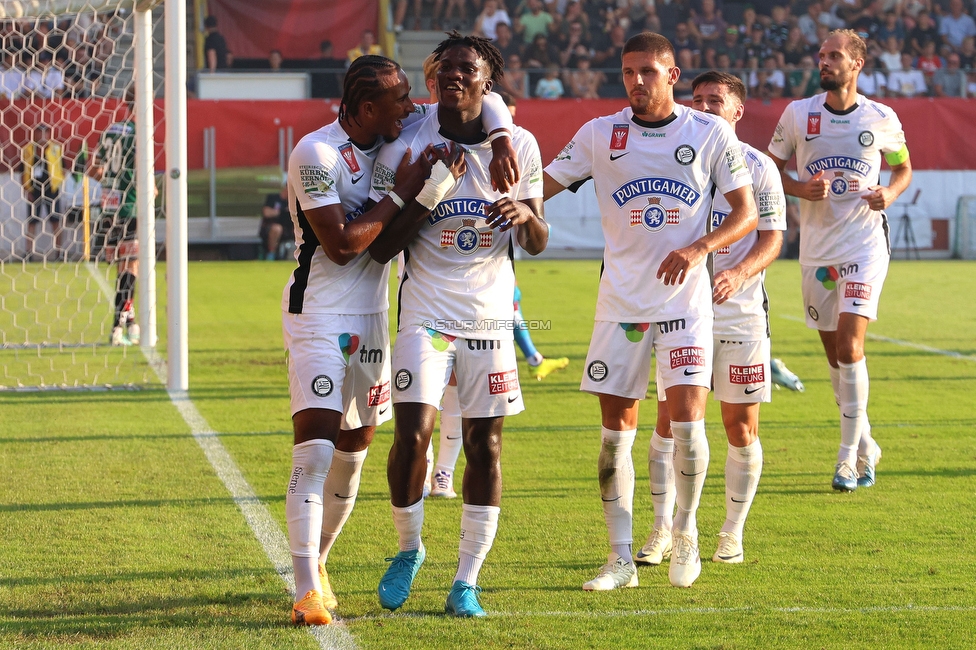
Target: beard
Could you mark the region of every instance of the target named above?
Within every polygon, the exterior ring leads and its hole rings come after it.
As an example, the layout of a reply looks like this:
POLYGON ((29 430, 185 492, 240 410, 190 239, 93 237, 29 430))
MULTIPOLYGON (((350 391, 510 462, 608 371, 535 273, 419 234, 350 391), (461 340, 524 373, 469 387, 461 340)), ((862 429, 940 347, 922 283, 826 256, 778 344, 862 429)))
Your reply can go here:
POLYGON ((834 91, 840 88, 842 84, 838 78, 837 74, 835 73, 832 79, 825 79, 821 73, 820 86, 823 90, 834 91))
POLYGON ((650 104, 650 97, 645 95, 645 96, 637 98, 631 97, 628 98, 631 108, 634 114, 638 115, 647 114, 650 104))

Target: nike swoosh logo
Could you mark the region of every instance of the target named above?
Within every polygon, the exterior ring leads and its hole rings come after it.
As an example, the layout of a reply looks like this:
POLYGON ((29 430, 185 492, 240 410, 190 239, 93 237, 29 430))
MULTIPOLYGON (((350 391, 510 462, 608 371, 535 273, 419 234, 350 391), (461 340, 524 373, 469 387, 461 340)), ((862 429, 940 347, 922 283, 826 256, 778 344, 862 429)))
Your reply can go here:
POLYGON ((651 494, 653 496, 659 496, 666 495, 667 493, 667 491, 659 493, 656 493, 652 491, 651 494))
POLYGON ((756 388, 750 389, 748 388, 743 390, 746 395, 750 395, 762 390, 763 387, 758 387, 756 388))
POLYGON ((680 473, 684 476, 690 477, 692 476, 696 476, 705 472, 705 470, 702 470, 696 473, 694 473, 690 474, 686 473, 682 470, 680 473))
POLYGON ((861 303, 854 301, 852 303, 853 306, 864 306, 868 304, 869 303, 861 303))
POLYGON ((518 395, 508 398, 508 403, 512 403, 518 399, 518 395))
POLYGON ((842 412, 842 416, 847 419, 857 419, 857 416, 848 416, 847 414, 843 414, 842 412))
POLYGON ((620 499, 621 497, 619 496, 613 499, 609 499, 609 500, 602 497, 601 498, 602 501, 606 503, 613 502, 614 502, 620 499))
POLYGON ((355 184, 359 182, 365 175, 366 174, 361 174, 360 176, 356 177, 351 180, 352 184, 355 184))
POLYGON ((380 415, 385 414, 389 407, 387 407, 379 411, 379 413, 380 415))
POLYGON ((449 436, 446 436, 446 439, 450 440, 454 440, 461 439, 462 436, 453 437, 449 436))
POLYGON ((307 503, 311 503, 313 502, 307 499, 303 502, 307 503))
POLYGON ((697 374, 701 374, 704 370, 700 370, 691 372, 687 369, 684 370, 684 375, 687 376, 692 376, 697 374))
POLYGON ((810 141, 818 138, 822 136, 819 135, 818 136, 814 136, 812 137, 806 136, 805 139, 806 141, 810 141))
POLYGON ((748 501, 746 500, 738 500, 733 497, 730 497, 733 502, 738 503, 745 503, 748 501))
POLYGON ((355 495, 343 496, 337 493, 333 493, 335 497, 341 499, 346 500, 354 498, 355 495))
POLYGON ((621 154, 617 155, 610 154, 609 159, 610 157, 610 161, 614 161, 623 157, 624 156, 629 154, 631 152, 626 152, 621 154))

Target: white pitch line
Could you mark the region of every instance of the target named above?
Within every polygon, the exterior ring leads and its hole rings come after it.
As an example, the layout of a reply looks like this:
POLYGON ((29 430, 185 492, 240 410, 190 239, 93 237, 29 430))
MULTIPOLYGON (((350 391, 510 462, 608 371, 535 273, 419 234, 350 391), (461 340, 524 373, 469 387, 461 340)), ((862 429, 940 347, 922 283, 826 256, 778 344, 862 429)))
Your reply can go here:
MULTIPOLYGON (((865 334, 868 339, 889 343, 930 353, 968 361, 976 362, 976 356, 962 354, 954 351, 944 350, 924 345, 869 333, 865 334)), ((800 318, 792 315, 781 314, 781 318, 791 321, 805 323, 805 319, 800 318)))
MULTIPOLYGON (((214 431, 197 409, 185 391, 167 390, 171 401, 191 430, 191 434, 203 451, 207 459, 241 511, 246 521, 291 595, 295 595, 295 585, 289 543, 278 524, 257 496, 218 437, 218 432, 214 431)), ((329 626, 310 626, 306 628, 323 650, 353 650, 357 647, 354 640, 341 622, 337 621, 329 626)), ((139 348, 163 386, 167 385, 167 369, 164 360, 151 348, 139 348)), ((87 264, 89 271, 107 298, 111 300, 114 294, 105 278, 100 275, 92 264, 87 264)))

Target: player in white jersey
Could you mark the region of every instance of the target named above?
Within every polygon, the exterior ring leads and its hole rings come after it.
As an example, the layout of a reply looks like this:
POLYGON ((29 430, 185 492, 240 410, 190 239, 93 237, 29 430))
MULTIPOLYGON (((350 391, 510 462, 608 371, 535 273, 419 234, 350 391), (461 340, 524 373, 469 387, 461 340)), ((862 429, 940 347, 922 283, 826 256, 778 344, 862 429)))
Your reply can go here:
POLYGON ((508 194, 492 189, 487 170, 489 143, 482 124, 482 100, 503 68, 501 56, 489 40, 453 33, 434 50, 439 62, 437 81, 439 102, 436 114, 408 130, 400 141, 384 148, 374 169, 374 199, 383 196, 396 178, 393 168, 407 146, 416 151, 427 147, 463 151, 464 171, 454 188, 438 203, 412 201, 369 249, 377 260, 387 261, 406 246, 405 272, 401 282, 398 333, 393 355, 395 436, 388 463, 393 518, 399 537, 399 551, 377 588, 381 605, 393 611, 403 605, 426 554, 421 538, 424 510, 423 489, 425 458, 437 408, 452 371, 456 374, 467 465, 463 479, 463 499, 458 569, 444 610, 459 617, 485 616, 478 600, 477 576, 494 539, 497 528, 501 490, 500 448, 504 416, 523 411, 512 332, 512 295, 515 287, 511 253, 515 242, 533 256, 545 249, 549 231, 542 217, 542 179, 539 149, 532 135, 516 126, 512 139, 523 178, 508 194))
POLYGON ((428 188, 425 181, 431 169, 431 157, 423 154, 411 165, 404 156, 398 167, 396 193, 375 205, 366 204, 373 163, 382 143, 399 137, 402 121, 413 113, 406 76, 396 63, 384 57, 364 56, 354 62, 346 73, 339 120, 302 138, 289 159, 289 207, 295 224, 298 266, 284 290, 282 308, 294 431, 293 468, 286 498, 286 514, 297 589, 291 619, 297 624, 327 624, 337 603, 324 568, 328 552, 353 509, 365 456, 376 426, 390 418, 389 346, 387 318, 388 266, 374 262, 364 250, 399 211, 394 195, 410 199, 428 188))
POLYGON ((802 287, 808 327, 818 330, 827 356, 835 399, 840 409, 841 442, 832 487, 843 492, 875 484, 875 468, 882 452, 871 436, 867 413, 869 382, 864 353, 864 342, 869 321, 876 320, 879 301, 890 258, 889 227, 884 210, 910 185, 912 172, 902 126, 891 108, 857 94, 857 78, 866 57, 866 44, 853 30, 832 31, 820 48, 820 75, 825 94, 792 102, 783 113, 767 150, 781 171, 785 192, 800 198, 800 212, 802 287), (880 185, 882 156, 892 170, 888 185, 880 185), (796 154, 797 180, 785 172, 786 162, 796 154))
MULTIPOLYGON (((713 561, 727 563, 741 563, 743 559, 742 541, 744 524, 756 492, 763 464, 762 448, 758 436, 760 403, 770 401, 771 386, 769 330, 766 294, 763 281, 765 268, 778 257, 786 227, 784 194, 778 170, 768 157, 742 142, 743 157, 752 174, 754 195, 759 215, 756 233, 714 252, 713 261, 714 343, 713 380, 715 398, 719 400, 728 443, 725 477, 726 515, 713 561)), ((674 503, 673 442, 669 429, 669 416, 662 384, 658 383, 658 428, 653 434, 648 460, 655 524, 647 543, 635 556, 636 563, 657 565, 672 552, 671 532, 674 503)), ((723 118, 734 127, 744 114, 745 87, 738 77, 724 72, 708 71, 694 78, 692 108, 723 118)), ((716 193, 712 200, 711 221, 713 227, 719 227, 731 208, 723 195, 716 193)))
POLYGON ((588 121, 545 170, 545 198, 590 177, 594 179, 606 246, 594 327, 581 389, 599 396, 602 416, 601 449, 598 462, 601 495, 612 551, 597 577, 583 585, 584 590, 604 590, 638 585, 632 551, 634 473, 631 451, 636 435, 639 401, 646 397, 652 350, 661 362, 676 450, 674 462, 678 511, 674 524, 675 548, 669 574, 672 585, 690 587, 700 574, 696 512, 709 459, 703 418, 711 375, 712 321, 711 290, 704 262, 709 253, 733 243, 756 228, 757 216, 751 189, 752 179, 733 130, 726 121, 674 104, 673 87, 680 74, 670 42, 662 36, 646 32, 630 38, 623 49, 622 72, 630 107, 616 114, 588 121), (730 213, 719 227, 709 232, 712 185, 730 202, 730 213))

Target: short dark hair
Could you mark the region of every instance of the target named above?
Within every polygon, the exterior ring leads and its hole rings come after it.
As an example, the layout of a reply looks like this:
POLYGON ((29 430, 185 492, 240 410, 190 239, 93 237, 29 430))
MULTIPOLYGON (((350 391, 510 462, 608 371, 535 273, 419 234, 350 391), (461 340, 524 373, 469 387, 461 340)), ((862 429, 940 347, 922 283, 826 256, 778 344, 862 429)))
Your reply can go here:
POLYGON ((490 78, 496 81, 504 75, 504 61, 499 50, 489 39, 475 36, 465 36, 456 30, 448 33, 448 38, 442 41, 434 50, 435 60, 439 60, 444 52, 456 46, 464 46, 472 48, 488 65, 490 78))
POLYGON ((346 72, 343 83, 343 94, 340 104, 338 117, 341 121, 347 117, 356 117, 362 102, 376 100, 384 91, 379 80, 381 76, 395 74, 401 70, 400 66, 393 60, 381 55, 363 55, 354 60, 346 72))
POLYGON ((204 27, 208 29, 217 28, 217 20, 216 16, 208 15, 204 21, 204 27))
POLYGON ((643 52, 652 54, 656 58, 665 58, 669 60, 671 65, 674 65, 675 59, 675 52, 672 44, 667 38, 659 34, 651 32, 642 32, 632 37, 626 42, 622 51, 622 55, 632 52, 643 52))
POLYGON ((696 76, 692 82, 692 91, 695 92, 700 85, 711 83, 720 84, 726 86, 730 94, 734 95, 738 99, 740 103, 744 103, 746 96, 746 90, 744 84, 738 76, 725 72, 714 70, 710 70, 696 76))

